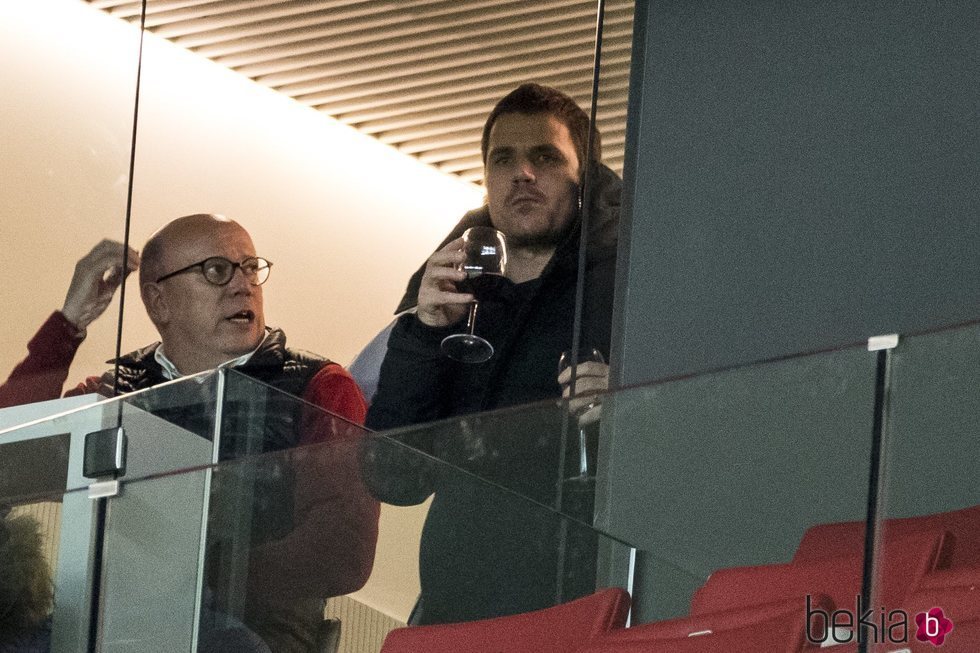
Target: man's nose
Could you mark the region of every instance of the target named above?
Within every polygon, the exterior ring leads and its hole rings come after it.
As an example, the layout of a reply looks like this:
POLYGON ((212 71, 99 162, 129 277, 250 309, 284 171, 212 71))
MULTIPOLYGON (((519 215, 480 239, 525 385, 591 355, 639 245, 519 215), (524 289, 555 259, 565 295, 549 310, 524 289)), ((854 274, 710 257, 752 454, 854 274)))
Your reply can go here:
POLYGON ((253 287, 241 266, 237 266, 234 271, 230 280, 227 285, 228 289, 236 293, 250 293, 253 287))
POLYGON ((531 182, 535 181, 535 175, 534 168, 530 161, 526 159, 522 159, 517 162, 514 169, 513 180, 514 183, 527 182, 531 182))

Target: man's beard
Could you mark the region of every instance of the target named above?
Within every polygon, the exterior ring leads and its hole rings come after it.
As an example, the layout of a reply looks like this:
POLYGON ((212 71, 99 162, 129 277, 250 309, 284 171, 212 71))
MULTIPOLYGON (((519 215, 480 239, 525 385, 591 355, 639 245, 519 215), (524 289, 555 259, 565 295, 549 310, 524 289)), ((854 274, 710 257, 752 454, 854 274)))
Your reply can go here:
POLYGON ((508 248, 521 249, 534 252, 538 251, 543 252, 553 251, 567 236, 578 221, 573 219, 568 221, 559 229, 553 229, 527 234, 505 234, 508 248))
POLYGON ((543 252, 553 250, 563 239, 567 230, 560 232, 555 232, 549 231, 545 233, 530 234, 524 235, 506 235, 507 246, 511 248, 543 252))

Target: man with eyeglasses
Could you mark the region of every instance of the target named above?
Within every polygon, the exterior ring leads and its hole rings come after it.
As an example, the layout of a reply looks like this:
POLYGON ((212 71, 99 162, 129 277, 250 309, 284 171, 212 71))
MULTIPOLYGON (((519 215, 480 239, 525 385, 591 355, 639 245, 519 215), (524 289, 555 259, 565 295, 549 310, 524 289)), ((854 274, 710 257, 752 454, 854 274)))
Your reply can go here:
MULTIPOLYGON (((218 215, 194 214, 171 221, 149 239, 140 255, 129 249, 126 273, 139 269, 141 299, 162 341, 119 357, 118 368, 88 379, 66 395, 97 391, 106 396, 143 390, 169 380, 220 367, 231 367, 278 390, 295 395, 343 419, 304 409, 296 415, 298 403, 271 391, 258 412, 245 410, 239 423, 233 406, 225 406, 221 459, 227 459, 225 446, 250 416, 262 415, 263 452, 329 441, 331 448, 256 462, 256 476, 268 471, 266 485, 257 486, 245 616, 246 636, 257 632, 273 652, 309 651, 315 643, 317 630, 323 619, 323 598, 359 590, 371 572, 377 535, 378 505, 362 488, 354 456, 361 431, 349 423, 363 424, 366 408, 359 386, 341 366, 316 355, 287 348, 284 331, 265 326, 262 285, 268 278, 273 263, 257 255, 249 234, 240 224, 218 215)), ((123 245, 106 239, 78 262, 63 310, 52 315, 29 345, 29 354, 0 389, 0 406, 57 398, 86 328, 106 309, 123 279, 123 245)), ((213 418, 213 407, 204 402, 156 413, 199 434, 201 423, 213 418)), ((210 639, 232 641, 226 631, 210 639)), ((207 646, 209 651, 239 649, 216 646, 207 646)))
POLYGON ((197 214, 175 219, 156 232, 146 243, 141 256, 129 249, 126 274, 122 273, 123 245, 107 239, 100 243, 78 262, 63 309, 52 314, 28 346, 29 353, 0 388, 0 407, 58 398, 77 349, 85 337, 86 328, 105 311, 126 275, 139 268, 140 290, 148 315, 161 336, 161 341, 120 357, 119 387, 115 388, 113 371, 89 379, 66 392, 66 396, 96 391, 107 396, 148 388, 165 381, 219 367, 230 366, 356 423, 363 423, 366 408, 359 387, 341 366, 317 356, 285 348, 286 336, 280 329, 266 328, 261 285, 268 279, 272 263, 256 255, 249 233, 236 222, 217 215, 197 214))

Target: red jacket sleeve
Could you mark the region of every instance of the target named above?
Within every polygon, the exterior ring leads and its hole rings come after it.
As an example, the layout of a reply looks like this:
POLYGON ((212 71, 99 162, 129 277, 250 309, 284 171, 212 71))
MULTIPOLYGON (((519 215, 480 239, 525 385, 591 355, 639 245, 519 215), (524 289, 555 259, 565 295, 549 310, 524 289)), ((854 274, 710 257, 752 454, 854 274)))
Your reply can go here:
POLYGON ((299 445, 319 445, 294 449, 289 455, 279 454, 287 462, 295 479, 294 524, 290 533, 281 539, 266 543, 254 549, 250 563, 249 592, 252 601, 272 602, 289 597, 313 597, 324 598, 350 593, 362 587, 370 575, 374 560, 380 507, 364 486, 360 475, 359 458, 366 404, 359 386, 341 366, 331 363, 319 371, 307 385, 302 398, 328 412, 309 410, 303 415, 299 445))
MULTIPOLYGON (((322 368, 309 382, 303 394, 304 400, 319 407, 328 412, 356 425, 363 425, 367 409, 365 399, 358 385, 347 371, 337 363, 330 363, 322 368)), ((331 440, 331 429, 315 429, 305 428, 299 444, 309 444, 331 440)), ((352 432, 362 430, 346 428, 337 431, 352 432)))
POLYGON ((84 335, 57 310, 48 318, 28 344, 28 356, 17 365, 0 388, 0 408, 59 398, 71 364, 84 335))

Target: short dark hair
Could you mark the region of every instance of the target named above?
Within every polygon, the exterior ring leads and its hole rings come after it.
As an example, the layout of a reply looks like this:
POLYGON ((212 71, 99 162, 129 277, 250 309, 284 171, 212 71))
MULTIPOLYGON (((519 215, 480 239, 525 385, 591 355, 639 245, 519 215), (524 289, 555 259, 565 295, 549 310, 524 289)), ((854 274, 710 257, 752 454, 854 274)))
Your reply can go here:
MULTIPOLYGON (((518 113, 530 115, 545 114, 553 116, 560 121, 568 128, 578 156, 580 174, 584 171, 588 147, 589 129, 589 116, 571 97, 557 89, 530 82, 522 84, 499 101, 489 115, 484 126, 481 144, 481 152, 484 166, 487 160, 490 132, 497 119, 503 114, 518 113)), ((598 163, 601 159, 601 136, 596 128, 590 156, 591 161, 598 163)))

